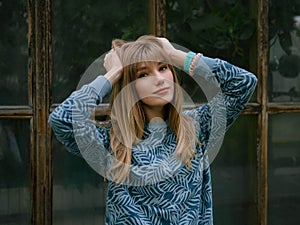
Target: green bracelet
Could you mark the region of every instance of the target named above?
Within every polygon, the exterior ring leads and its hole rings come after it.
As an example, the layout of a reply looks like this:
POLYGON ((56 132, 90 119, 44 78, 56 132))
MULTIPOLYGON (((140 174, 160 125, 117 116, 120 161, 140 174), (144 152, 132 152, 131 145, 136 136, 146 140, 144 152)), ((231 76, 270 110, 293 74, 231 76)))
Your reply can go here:
POLYGON ((188 73, 189 71, 190 65, 192 61, 196 54, 196 53, 189 51, 191 52, 188 52, 184 62, 184 65, 183 70, 188 73))

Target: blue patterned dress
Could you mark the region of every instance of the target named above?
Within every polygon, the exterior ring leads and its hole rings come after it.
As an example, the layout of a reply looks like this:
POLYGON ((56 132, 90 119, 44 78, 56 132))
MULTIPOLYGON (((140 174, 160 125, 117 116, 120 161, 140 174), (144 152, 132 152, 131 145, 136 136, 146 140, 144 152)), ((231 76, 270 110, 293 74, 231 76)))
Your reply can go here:
MULTIPOLYGON (((253 93, 257 82, 256 77, 251 73, 219 59, 211 59, 202 55, 195 67, 193 76, 206 93, 208 100, 207 104, 184 113, 192 117, 200 143, 196 148, 196 154, 191 163, 190 170, 173 158, 173 154, 176 147, 176 138, 169 125, 172 121, 145 124, 145 131, 143 139, 132 148, 132 169, 130 175, 132 180, 137 179, 141 185, 119 184, 109 180, 106 207, 106 225, 190 225, 213 225, 212 197, 211 176, 209 166, 212 157, 216 154, 225 132, 243 110, 253 93), (150 182, 155 176, 156 182, 150 182)), ((58 140, 65 145, 69 152, 91 159, 88 163, 99 173, 105 175, 112 160, 109 135, 110 127, 97 126, 89 120, 91 112, 102 99, 111 89, 110 84, 103 76, 99 76, 96 80, 76 91, 51 113, 49 122, 58 140)))

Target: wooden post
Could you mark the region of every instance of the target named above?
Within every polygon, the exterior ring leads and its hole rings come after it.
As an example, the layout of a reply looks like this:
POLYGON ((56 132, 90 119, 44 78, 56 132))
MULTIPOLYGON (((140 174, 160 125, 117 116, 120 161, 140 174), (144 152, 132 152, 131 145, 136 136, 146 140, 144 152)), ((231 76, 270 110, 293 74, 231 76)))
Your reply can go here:
POLYGON ((268 70, 268 54, 269 50, 268 35, 268 26, 269 28, 268 19, 268 0, 258 0, 258 64, 258 78, 259 78, 257 99, 261 107, 261 111, 259 116, 257 133, 258 133, 257 163, 258 165, 257 171, 258 199, 257 197, 258 205, 258 225, 267 225, 267 218, 268 196, 268 113, 267 108, 268 94, 267 90, 268 70))
POLYGON ((52 225, 52 155, 51 136, 50 128, 48 124, 48 118, 50 106, 51 68, 51 25, 50 21, 51 9, 51 0, 28 0, 28 41, 29 55, 28 62, 29 84, 29 95, 31 96, 29 103, 33 111, 33 116, 30 123, 31 127, 30 169, 31 175, 31 225, 52 225))
POLYGON ((150 33, 156 36, 165 37, 166 35, 166 0, 150 0, 150 33))

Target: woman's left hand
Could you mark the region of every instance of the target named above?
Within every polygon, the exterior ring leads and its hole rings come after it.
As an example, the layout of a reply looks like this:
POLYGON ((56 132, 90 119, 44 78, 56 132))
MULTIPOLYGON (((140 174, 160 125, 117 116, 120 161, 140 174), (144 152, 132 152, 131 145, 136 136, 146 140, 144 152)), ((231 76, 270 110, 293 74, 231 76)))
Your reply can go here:
POLYGON ((166 53, 168 56, 170 60, 172 65, 176 66, 183 67, 184 61, 186 57, 187 53, 184 52, 180 50, 174 48, 172 44, 170 43, 168 39, 164 38, 158 38, 158 40, 162 43, 163 49, 166 53))
POLYGON ((171 57, 172 53, 173 55, 176 50, 172 45, 167 38, 158 38, 158 39, 161 43, 163 47, 164 50, 169 57, 171 57))

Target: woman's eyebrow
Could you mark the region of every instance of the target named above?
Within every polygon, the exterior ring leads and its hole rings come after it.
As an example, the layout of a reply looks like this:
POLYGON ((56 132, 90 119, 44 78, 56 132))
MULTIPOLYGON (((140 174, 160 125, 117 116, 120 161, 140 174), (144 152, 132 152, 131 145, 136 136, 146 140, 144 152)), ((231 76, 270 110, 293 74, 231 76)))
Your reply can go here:
POLYGON ((137 66, 137 70, 144 70, 150 67, 149 66, 147 63, 143 63, 137 66))
POLYGON ((144 65, 144 66, 137 67, 138 72, 139 70, 143 70, 147 69, 147 66, 144 65))
MULTIPOLYGON (((147 64, 143 64, 139 66, 137 66, 137 70, 140 71, 141 70, 145 70, 149 68, 149 65, 147 64)), ((168 63, 160 62, 156 62, 158 66, 159 66, 167 64, 168 63)))
POLYGON ((166 62, 158 62, 159 67, 161 65, 168 65, 168 63, 166 62))

